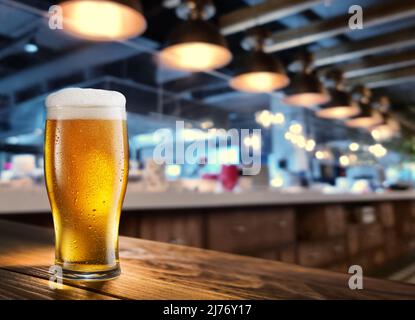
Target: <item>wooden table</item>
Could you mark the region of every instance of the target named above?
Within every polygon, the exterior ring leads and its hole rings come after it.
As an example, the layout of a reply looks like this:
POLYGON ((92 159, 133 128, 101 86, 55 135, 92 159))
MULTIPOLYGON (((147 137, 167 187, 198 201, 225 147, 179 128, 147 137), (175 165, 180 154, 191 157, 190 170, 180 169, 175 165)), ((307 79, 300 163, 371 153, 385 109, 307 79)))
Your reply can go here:
POLYGON ((53 232, 49 229, 42 228, 8 222, 0 221, 0 299, 7 299, 415 299, 415 286, 396 282, 364 278, 364 290, 349 290, 348 285, 348 275, 341 274, 276 262, 181 246, 123 237, 120 240, 120 251, 122 274, 118 279, 106 282, 92 283, 66 282, 62 289, 51 289, 48 284, 48 267, 53 264, 53 232))

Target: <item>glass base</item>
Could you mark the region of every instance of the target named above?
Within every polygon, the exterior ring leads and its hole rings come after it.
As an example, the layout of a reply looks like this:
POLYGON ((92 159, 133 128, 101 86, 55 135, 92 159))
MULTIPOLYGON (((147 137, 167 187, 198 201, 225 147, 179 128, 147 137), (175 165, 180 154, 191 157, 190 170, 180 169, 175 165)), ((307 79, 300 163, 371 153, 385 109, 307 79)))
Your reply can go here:
POLYGON ((117 268, 109 270, 104 271, 100 271, 84 272, 65 269, 62 270, 62 277, 64 280, 79 281, 105 281, 114 279, 118 277, 121 273, 121 270, 118 266, 117 268))

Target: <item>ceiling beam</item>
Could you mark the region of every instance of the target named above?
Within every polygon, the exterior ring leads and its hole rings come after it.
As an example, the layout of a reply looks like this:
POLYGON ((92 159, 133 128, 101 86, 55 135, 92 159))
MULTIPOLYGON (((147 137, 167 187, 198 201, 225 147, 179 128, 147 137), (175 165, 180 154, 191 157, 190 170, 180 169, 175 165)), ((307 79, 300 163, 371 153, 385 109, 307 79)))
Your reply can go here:
POLYGON ((410 50, 412 51, 402 52, 397 54, 385 56, 369 57, 364 59, 360 61, 342 65, 339 68, 343 73, 344 78, 348 79, 353 78, 370 75, 371 74, 394 70, 401 68, 409 67, 415 65, 415 50, 410 50))
MULTIPOLYGON (((352 31, 348 25, 348 19, 349 15, 346 13, 331 19, 321 21, 302 27, 275 33, 271 36, 272 43, 265 47, 265 52, 276 52, 308 44, 345 33, 352 31)), ((415 16, 415 1, 406 1, 398 4, 397 3, 381 6, 373 6, 364 10, 364 28, 367 28, 415 16)))
POLYGON ((354 78, 346 81, 346 85, 350 87, 360 84, 363 84, 372 89, 377 88, 386 87, 396 85, 410 81, 415 81, 415 66, 410 67, 386 72, 378 73, 366 76, 354 78))
POLYGON ((233 34, 256 26, 265 24, 306 10, 311 8, 317 4, 323 2, 322 0, 269 0, 254 6, 242 8, 243 9, 236 10, 224 15, 219 18, 219 23, 222 35, 228 35, 233 34))
POLYGON ((317 67, 338 63, 359 58, 364 56, 376 54, 388 51, 401 49, 415 45, 415 28, 410 28, 385 34, 380 36, 329 48, 320 50, 314 53, 314 65, 317 67))

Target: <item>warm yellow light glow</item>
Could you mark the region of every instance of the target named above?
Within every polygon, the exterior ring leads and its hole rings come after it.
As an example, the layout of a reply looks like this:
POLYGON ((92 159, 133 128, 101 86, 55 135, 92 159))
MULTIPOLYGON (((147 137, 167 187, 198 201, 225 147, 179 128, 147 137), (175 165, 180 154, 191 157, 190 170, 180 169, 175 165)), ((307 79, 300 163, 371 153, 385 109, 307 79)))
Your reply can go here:
POLYGON ((340 165, 345 167, 350 165, 350 160, 348 156, 344 155, 342 155, 339 159, 340 165))
POLYGON ((305 148, 306 144, 306 140, 304 136, 300 135, 297 138, 297 139, 296 143, 299 148, 305 148))
POLYGON ((368 117, 359 117, 350 119, 346 121, 346 125, 350 127, 359 128, 369 129, 379 124, 382 120, 382 119, 379 114, 375 113, 372 116, 368 117))
POLYGON ((124 39, 133 37, 143 33, 146 28, 146 21, 143 15, 136 10, 127 6, 113 1, 72 0, 66 1, 60 4, 63 14, 64 19, 63 24, 64 30, 74 35, 88 40, 105 41, 124 39))
POLYGON ((372 137, 376 140, 377 140, 377 141, 381 139, 381 130, 377 128, 375 130, 374 128, 371 132, 372 137))
POLYGON ((291 142, 295 145, 297 144, 299 140, 298 137, 300 136, 293 134, 291 137, 291 142))
POLYGON ((231 87, 237 90, 252 93, 260 93, 271 92, 275 90, 281 89, 289 84, 289 78, 285 74, 281 74, 270 72, 251 72, 239 75, 231 79, 229 83, 231 87))
POLYGON ((350 163, 353 164, 357 162, 358 158, 355 154, 350 154, 349 157, 350 163))
POLYGON ((295 134, 299 134, 302 133, 303 129, 304 128, 300 125, 302 124, 296 123, 294 123, 290 125, 289 130, 291 132, 295 134))
POLYGON ((315 152, 315 157, 319 160, 329 160, 333 158, 332 153, 330 151, 326 150, 319 150, 315 152))
POLYGON ((312 139, 308 139, 305 146, 306 151, 310 152, 313 151, 316 145, 316 142, 312 139))
POLYGON ((261 147, 261 138, 257 135, 251 135, 253 136, 248 136, 244 138, 244 145, 247 147, 252 147, 252 149, 257 150, 259 150, 261 147))
POLYGON ((372 118, 368 117, 364 117, 364 118, 351 119, 351 120, 346 121, 346 123, 349 127, 362 128, 368 128, 372 127, 377 124, 376 123, 372 118))
POLYGON ((282 177, 278 175, 274 176, 270 183, 271 183, 271 186, 275 188, 279 188, 283 186, 284 185, 284 181, 282 177))
POLYGON ((320 160, 322 160, 326 157, 325 156, 324 152, 319 150, 319 152, 318 150, 315 154, 315 157, 320 160))
POLYGON ((384 157, 387 153, 387 149, 385 148, 380 144, 374 144, 376 145, 369 146, 368 151, 373 154, 375 157, 379 158, 384 157))
POLYGON ((201 42, 187 42, 189 43, 184 43, 173 45, 164 49, 159 55, 160 62, 167 67, 174 69, 191 72, 202 71, 207 71, 223 67, 231 61, 232 55, 229 50, 222 46, 201 42))
POLYGON ((201 128, 204 129, 208 129, 212 128, 214 124, 213 123, 211 120, 205 120, 207 121, 203 121, 200 125, 201 128))
POLYGON ((278 124, 276 125, 282 124, 285 122, 285 118, 284 114, 280 113, 276 113, 274 114, 272 113, 268 110, 263 110, 255 113, 255 118, 256 122, 262 126, 267 128, 271 126, 271 124, 278 124))
POLYGON ((272 123, 275 124, 283 124, 285 122, 285 118, 284 114, 280 113, 275 113, 272 118, 272 123))
POLYGON ((239 155, 238 150, 237 150, 233 148, 227 148, 218 152, 218 163, 223 164, 233 164, 238 163, 239 159, 239 155))
POLYGON ((317 111, 316 115, 322 118, 333 119, 346 119, 353 116, 357 115, 360 111, 358 107, 356 106, 337 106, 335 107, 322 109, 317 111))
POLYGON ((358 143, 354 142, 349 144, 349 149, 354 152, 358 151, 360 147, 358 143))
POLYGON ((268 128, 272 123, 273 121, 273 117, 272 113, 268 110, 264 110, 259 112, 258 111, 255 115, 256 119, 256 122, 263 126, 264 127, 268 128))
POLYGON ((286 140, 290 141, 292 139, 293 135, 291 132, 285 132, 284 137, 286 140))
POLYGON ((398 133, 399 129, 399 124, 395 121, 391 120, 387 122, 387 123, 376 126, 371 132, 372 137, 377 141, 383 141, 391 139, 392 137, 398 133))
POLYGON ((312 107, 323 104, 327 103, 330 99, 330 98, 327 94, 317 93, 298 93, 300 94, 295 94, 287 96, 282 100, 287 104, 295 106, 312 107))
POLYGON ((181 173, 181 166, 177 165, 168 165, 165 170, 167 175, 173 177, 178 177, 181 173))

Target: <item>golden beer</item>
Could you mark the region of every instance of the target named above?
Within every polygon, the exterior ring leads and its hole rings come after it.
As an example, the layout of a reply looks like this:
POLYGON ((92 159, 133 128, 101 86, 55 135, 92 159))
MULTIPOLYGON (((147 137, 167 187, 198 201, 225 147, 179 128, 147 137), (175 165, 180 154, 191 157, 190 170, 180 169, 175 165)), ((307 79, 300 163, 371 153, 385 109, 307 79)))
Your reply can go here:
POLYGON ((118 231, 120 215, 126 189, 128 170, 128 144, 125 114, 125 100, 119 99, 107 100, 113 92, 89 89, 64 89, 74 91, 70 94, 60 91, 47 101, 47 117, 45 135, 45 168, 46 184, 54 221, 55 235, 55 264, 63 268, 63 278, 83 280, 94 280, 115 278, 120 272, 118 254, 118 231), (82 97, 76 98, 76 93, 82 97))

